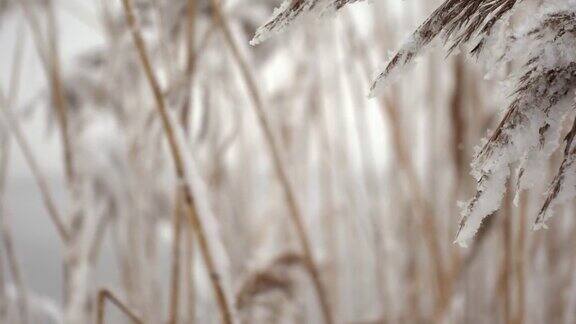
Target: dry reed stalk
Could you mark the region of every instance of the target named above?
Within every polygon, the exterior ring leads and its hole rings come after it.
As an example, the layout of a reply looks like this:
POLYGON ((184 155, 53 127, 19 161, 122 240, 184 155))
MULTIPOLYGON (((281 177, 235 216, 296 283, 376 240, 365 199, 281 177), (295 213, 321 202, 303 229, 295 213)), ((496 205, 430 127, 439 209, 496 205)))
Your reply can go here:
POLYGON ((338 200, 333 189, 336 185, 335 168, 334 149, 330 141, 328 118, 329 114, 323 108, 324 106, 321 101, 324 93, 324 88, 320 78, 318 78, 317 89, 310 92, 310 96, 316 99, 317 110, 321 110, 318 125, 319 140, 323 159, 323 164, 327 166, 321 173, 321 199, 324 203, 321 211, 323 227, 325 227, 327 252, 333 266, 329 268, 326 275, 328 283, 328 289, 332 289, 332 301, 334 305, 339 305, 340 299, 339 293, 340 285, 338 278, 340 277, 340 271, 337 265, 338 261, 337 232, 339 225, 337 214, 339 213, 337 205, 338 200))
POLYGON ((96 324, 105 324, 105 310, 106 300, 108 300, 112 303, 135 324, 145 324, 135 313, 131 311, 129 307, 127 306, 118 298, 110 291, 106 289, 101 289, 98 293, 97 301, 98 299, 97 308, 97 315, 96 324))
MULTIPOLYGON (((407 304, 403 319, 404 322, 416 323, 421 321, 422 317, 421 310, 419 303, 420 289, 422 289, 422 272, 418 271, 417 257, 415 253, 411 253, 407 260, 406 273, 405 275, 408 283, 407 304)), ((414 208, 410 207, 407 213, 410 217, 405 218, 405 225, 407 240, 407 246, 410 251, 418 251, 417 244, 418 239, 415 226, 412 225, 416 220, 414 216, 415 214, 414 208)))
POLYGON ((23 58, 24 56, 24 48, 23 25, 18 29, 15 42, 12 65, 8 94, 8 98, 6 100, 6 105, 11 108, 17 100, 20 90, 20 84, 23 58))
MULTIPOLYGON (((398 165, 406 179, 408 183, 408 187, 414 198, 415 206, 415 212, 419 217, 421 231, 425 238, 428 248, 433 260, 435 273, 437 294, 439 305, 447 305, 450 288, 446 284, 446 275, 443 266, 443 260, 439 238, 437 225, 435 219, 434 211, 427 201, 422 191, 422 187, 418 177, 415 164, 408 150, 408 146, 402 129, 397 100, 394 94, 397 91, 391 90, 387 96, 380 96, 377 98, 381 112, 381 116, 385 119, 384 123, 390 125, 389 130, 392 143, 392 148, 398 161, 398 165)), ((370 78, 370 60, 367 54, 367 48, 364 44, 361 50, 357 51, 362 55, 360 60, 362 64, 364 74, 366 78, 370 78)), ((377 29, 376 33, 381 33, 377 29)))
POLYGON ((56 110, 56 114, 58 119, 61 139, 63 145, 65 173, 68 183, 70 186, 75 173, 73 164, 72 147, 67 114, 68 109, 60 72, 60 63, 57 39, 57 35, 56 24, 52 0, 47 3, 48 8, 47 12, 49 32, 49 42, 47 46, 43 41, 42 32, 42 28, 36 16, 32 11, 29 0, 19 0, 20 4, 32 33, 33 40, 45 71, 51 91, 52 100, 56 110), (48 53, 45 51, 48 46, 48 53))
POLYGON ((504 205, 501 211, 501 216, 503 224, 501 228, 503 247, 503 252, 500 272, 498 282, 498 293, 502 306, 504 323, 511 324, 512 314, 512 299, 511 288, 513 269, 512 261, 513 261, 512 241, 513 237, 512 224, 512 190, 509 185, 504 200, 504 205))
POLYGON ((88 259, 91 264, 95 264, 97 263, 101 248, 103 244, 106 231, 107 228, 110 223, 111 218, 110 213, 105 212, 100 217, 96 225, 96 229, 95 234, 91 243, 88 254, 88 259))
POLYGON ((64 155, 64 160, 65 172, 68 185, 72 185, 75 175, 74 161, 68 114, 69 109, 61 76, 61 67, 60 60, 57 24, 54 9, 54 0, 49 0, 47 5, 48 7, 47 13, 48 19, 49 45, 49 57, 50 83, 53 102, 55 106, 60 126, 64 155))
MULTIPOLYGON (((562 233, 555 233, 553 236, 548 233, 545 237, 545 246, 546 252, 545 265, 546 273, 555 274, 557 280, 550 280, 544 284, 546 295, 543 303, 546 320, 552 323, 559 323, 564 312, 565 302, 565 294, 561 293, 566 281, 565 272, 561 270, 563 264, 566 264, 561 256, 562 250, 562 246, 564 239, 562 233)), ((555 208, 559 215, 563 215, 564 206, 559 206, 555 208)), ((574 241, 567 240, 567 245, 570 250, 574 247, 570 244, 574 241)), ((558 161, 554 161, 557 163, 550 163, 550 166, 557 165, 558 161)), ((570 273, 574 271, 574 267, 566 272, 570 273)), ((569 235, 574 233, 568 232, 569 235)), ((567 261, 569 265, 570 260, 567 261)))
POLYGON ((165 27, 167 25, 167 21, 162 13, 163 9, 160 0, 149 0, 148 2, 153 10, 149 10, 155 14, 155 18, 158 22, 152 25, 156 30, 155 32, 157 36, 155 49, 158 53, 159 61, 158 65, 164 65, 160 68, 164 73, 167 79, 172 80, 178 65, 173 63, 177 61, 172 44, 168 41, 170 37, 165 27))
MULTIPOLYGON (((59 127, 64 159, 64 166, 67 185, 73 200, 77 200, 74 182, 75 173, 73 159, 72 145, 68 120, 68 107, 60 72, 60 63, 57 37, 56 22, 53 5, 53 0, 48 1, 45 5, 48 6, 47 14, 48 22, 48 37, 49 44, 43 43, 42 28, 35 14, 33 13, 29 0, 19 0, 19 3, 24 13, 25 18, 31 30, 34 43, 42 64, 49 85, 53 104, 54 104, 59 127)), ((64 260, 63 271, 64 280, 63 285, 63 291, 65 304, 68 304, 70 297, 71 270, 75 267, 74 260, 64 260)), ((82 231, 78 229, 67 234, 67 241, 74 241, 76 237, 82 231)), ((71 215, 70 223, 80 223, 79 218, 82 216, 78 215, 71 215)), ((73 254, 74 247, 70 244, 68 253, 73 254)))
POLYGON ((176 324, 179 316, 179 300, 180 293, 179 286, 181 263, 181 249, 182 225, 182 216, 181 197, 178 193, 176 196, 175 203, 173 225, 172 259, 170 287, 170 296, 168 322, 170 324, 176 324))
MULTIPOLYGON (((167 86, 171 87, 164 93, 170 93, 176 89, 190 89, 190 92, 186 91, 186 95, 189 96, 188 100, 191 100, 192 93, 191 90, 193 78, 196 68, 196 62, 201 59, 202 55, 213 39, 215 34, 215 24, 213 21, 210 27, 197 39, 199 39, 197 47, 189 54, 189 48, 186 49, 186 64, 184 77, 176 80, 167 86), (187 88, 188 79, 190 79, 190 86, 187 88)), ((189 111, 184 114, 188 116, 183 116, 183 112, 181 111, 179 116, 180 122, 184 124, 188 128, 189 115, 191 112, 191 103, 189 103, 189 111)), ((186 44, 186 47, 192 46, 195 44, 186 44)), ((184 99, 183 105, 187 102, 184 99)), ((188 0, 192 2, 197 0, 188 0)), ((197 36, 193 36, 194 40, 197 36)), ((194 42, 190 40, 186 42, 194 42)), ((186 133, 189 130, 185 129, 186 133)))
MULTIPOLYGON (((10 151, 10 143, 8 140, 8 136, 2 131, 0 131, 0 199, 2 199, 2 194, 6 185, 6 181, 8 172, 8 163, 10 151)), ((0 250, 0 321, 6 321, 8 302, 6 294, 6 275, 4 271, 4 253, 0 250)))
POLYGON ((420 181, 418 178, 415 165, 408 151, 400 124, 400 120, 397 105, 394 98, 387 98, 379 97, 378 101, 383 114, 391 128, 391 133, 393 148, 400 168, 403 172, 407 180, 409 189, 414 198, 415 212, 419 216, 420 228, 425 240, 433 261, 439 305, 446 305, 448 294, 445 283, 445 272, 443 266, 443 261, 440 245, 437 225, 434 218, 434 212, 427 202, 422 192, 420 181))
MULTIPOLYGON (((569 258, 570 258, 566 267, 566 279, 561 282, 562 287, 560 295, 565 296, 569 296, 565 300, 565 308, 563 312, 564 323, 570 323, 574 322, 574 296, 574 285, 575 283, 573 270, 576 266, 576 254, 572 248, 576 243, 576 227, 572 225, 572 227, 567 235, 565 240, 563 243, 563 247, 564 251, 568 251, 569 258)), ((524 314, 520 314, 521 307, 519 305, 518 310, 518 318, 524 314)), ((576 205, 574 202, 572 205, 573 210, 576 205)), ((517 320, 514 324, 520 323, 517 320)), ((524 302, 524 300, 520 300, 520 302, 524 302)))
MULTIPOLYGON (((25 285, 22 272, 14 246, 14 241, 11 229, 6 218, 6 214, 3 206, 0 206, 0 232, 2 237, 2 241, 6 254, 8 267, 17 292, 16 298, 19 317, 23 324, 28 323, 29 312, 28 297, 27 289, 25 285)), ((1 201, 0 205, 4 205, 1 201)))
MULTIPOLYGON (((17 298, 18 302, 18 308, 20 319, 23 323, 27 323, 28 319, 28 297, 26 289, 16 256, 13 250, 11 232, 6 219, 4 203, 4 198, 8 172, 8 166, 10 159, 10 136, 7 129, 0 133, 0 225, 8 263, 15 286, 19 291, 17 298)), ((21 30, 19 30, 13 57, 11 76, 10 77, 9 98, 5 99, 0 87, 0 107, 11 106, 16 100, 19 89, 19 82, 21 73, 23 44, 21 30)), ((6 286, 4 280, 4 266, 0 259, 1 274, 2 276, 0 285, 2 301, 0 312, 0 321, 7 315, 6 286)))
MULTIPOLYGON (((8 305, 7 288, 6 274, 4 270, 4 257, 0 250, 0 322, 7 322, 8 305)), ((5 153, 0 146, 0 153, 5 153)), ((0 168, 2 168, 2 165, 0 165, 0 168)))
POLYGON ((28 303, 28 296, 23 277, 14 247, 12 232, 7 219, 7 215, 4 203, 5 189, 10 152, 8 136, 3 136, 0 139, 2 157, 0 155, 0 231, 8 265, 14 285, 18 291, 17 295, 19 318, 22 322, 24 324, 28 323, 29 306, 28 303))
MULTIPOLYGON (((454 65, 453 78, 454 87, 450 99, 449 114, 451 125, 451 139, 452 157, 454 172, 454 177, 450 201, 453 206, 452 208, 458 216, 457 204, 453 203, 459 199, 464 186, 465 169, 466 161, 463 148, 467 142, 467 125, 464 110, 465 104, 464 100, 466 88, 466 74, 464 58, 461 56, 456 57, 454 65)), ((450 257, 450 263, 447 278, 453 285, 457 279, 457 275, 461 264, 461 255, 457 249, 452 249, 449 253, 450 257)), ((447 228, 448 233, 452 233, 457 230, 454 226, 455 222, 449 221, 447 228)))
MULTIPOLYGON (((376 182, 377 177, 376 170, 377 161, 369 146, 370 138, 368 131, 369 127, 369 117, 367 113, 363 99, 360 95, 362 92, 362 83, 358 77, 352 78, 355 71, 348 71, 347 76, 348 84, 355 102, 354 106, 358 107, 353 114, 355 122, 355 131, 360 149, 361 165, 363 177, 363 184, 368 200, 369 207, 367 211, 370 225, 373 233, 373 240, 372 244, 375 258, 374 263, 374 275, 377 283, 374 287, 379 300, 379 307, 384 315, 388 299, 385 295, 386 287, 386 282, 385 278, 386 268, 383 255, 379 252, 382 247, 383 240, 379 231, 381 227, 378 221, 382 211, 377 207, 377 201, 383 196, 379 186, 376 182)), ((352 35, 348 35, 352 44, 356 45, 352 35)), ((354 46, 355 51, 360 50, 358 46, 354 46)))
POLYGON ((49 63, 45 47, 43 41, 42 28, 36 16, 32 11, 31 6, 28 0, 18 0, 19 3, 32 34, 33 41, 37 52, 42 63, 42 67, 48 76, 50 70, 48 69, 49 63))
POLYGON ((188 0, 187 5, 186 38, 186 49, 187 53, 185 82, 186 86, 185 91, 185 99, 182 106, 180 118, 184 129, 187 133, 189 127, 188 127, 192 102, 192 93, 191 86, 192 88, 193 75, 195 70, 196 52, 194 49, 195 37, 196 13, 197 7, 196 0, 188 0))
POLYGON ((56 228, 58 234, 62 242, 67 242, 69 235, 65 225, 52 196, 46 177, 39 166, 27 140, 24 135, 17 117, 12 112, 10 107, 16 99, 16 95, 19 88, 19 80, 22 63, 22 54, 23 46, 22 37, 17 37, 14 53, 14 61, 12 65, 13 69, 10 84, 10 95, 8 99, 0 88, 0 110, 6 121, 6 127, 14 137, 29 167, 41 194, 43 203, 53 224, 56 228))
POLYGON ((194 254, 193 235, 192 231, 188 228, 184 228, 185 240, 184 269, 184 286, 187 290, 187 319, 186 323, 190 323, 191 324, 195 323, 196 311, 196 299, 194 281, 195 274, 194 273, 194 254))
POLYGON ((520 324, 524 323, 525 305, 525 268, 526 234, 528 211, 528 192, 524 191, 520 195, 520 208, 518 214, 518 231, 514 259, 516 274, 516 283, 515 298, 517 302, 517 309, 513 321, 514 324, 520 324))
POLYGON ((429 252, 433 261, 437 303, 435 314, 438 315, 444 307, 448 305, 450 290, 443 265, 443 260, 434 210, 428 203, 422 191, 420 181, 417 175, 415 164, 408 150, 401 126, 396 100, 392 94, 388 97, 379 97, 378 100, 383 116, 390 127, 390 133, 392 140, 393 150, 398 161, 398 165, 407 180, 409 190, 413 197, 414 205, 414 212, 418 217, 420 231, 424 237, 429 252))
POLYGON ((174 165, 177 181, 180 188, 177 190, 183 195, 185 210, 195 235, 197 238, 215 295, 223 323, 232 323, 232 317, 231 310, 222 287, 212 254, 210 250, 210 245, 205 230, 197 212, 195 199, 193 195, 192 190, 187 182, 184 163, 177 141, 175 132, 169 116, 159 84, 153 71, 144 40, 139 29, 134 12, 131 0, 123 0, 122 2, 125 15, 132 37, 135 46, 141 62, 143 66, 146 77, 152 89, 157 111, 160 116, 164 131, 168 142, 174 165))
MULTIPOLYGON (((488 128, 492 119, 491 114, 485 111, 485 106, 482 102, 480 95, 480 91, 475 87, 470 86, 471 80, 466 77, 465 61, 462 56, 457 56, 454 69, 454 86, 453 93, 450 99, 450 119, 452 123, 453 134, 452 135, 453 156, 456 178, 452 193, 451 202, 457 201, 461 192, 469 187, 465 185, 467 183, 464 171, 468 163, 465 158, 465 150, 458 147, 469 142, 468 138, 468 134, 473 134, 482 136, 484 129, 488 128), (463 107, 465 98, 469 98, 471 106, 470 111, 471 115, 467 118, 464 114, 463 107), (483 121, 478 124, 478 120, 483 121)), ((496 227, 496 222, 490 217, 479 230, 476 236, 475 244, 470 247, 470 250, 463 259, 455 248, 452 250, 451 259, 451 268, 447 277, 453 287, 449 297, 452 302, 455 295, 461 288, 468 289, 462 286, 472 265, 479 255, 482 248, 491 231, 496 227)), ((455 232, 454 225, 450 221, 450 232, 455 232)), ((438 318, 443 318, 444 314, 440 314, 438 318)), ((445 308, 442 313, 449 309, 445 308)))
MULTIPOLYGON (((448 277, 451 289, 448 296, 447 302, 452 302, 458 291, 462 289, 468 290, 469 288, 463 286, 465 283, 466 277, 470 270, 471 270, 475 260, 481 255, 480 252, 483 246, 492 230, 496 228, 496 224, 495 217, 488 218, 479 230, 474 245, 470 246, 470 250, 464 258, 452 264, 452 267, 448 277)), ((443 308, 439 308, 435 318, 439 321, 443 319, 446 314, 446 312, 449 308, 450 304, 448 303, 443 308)))
POLYGON ((41 170, 33 153, 21 129, 17 119, 5 104, 5 100, 3 95, 0 90, 0 109, 6 120, 6 125, 15 139, 29 167, 41 194, 42 200, 50 218, 55 227, 58 234, 62 242, 68 242, 69 236, 61 216, 55 204, 45 175, 41 170))
POLYGON ((454 63, 453 80, 454 86, 450 100, 450 116, 452 131, 452 141, 451 145, 453 162, 456 175, 455 176, 456 181, 455 188, 455 192, 457 193, 462 185, 461 181, 465 174, 464 170, 465 164, 465 157, 463 149, 463 145, 466 144, 466 119, 464 115, 464 97, 466 81, 466 77, 465 62, 463 56, 457 56, 454 63))
MULTIPOLYGON (((452 202, 458 201, 459 195, 463 187, 464 168, 466 163, 462 147, 466 140, 466 125, 464 113, 464 96, 466 81, 464 59, 459 55, 455 61, 453 71, 453 81, 454 87, 449 98, 449 114, 451 130, 450 142, 452 162, 454 170, 454 177, 450 199, 450 203, 454 205, 451 209, 457 212, 456 207, 452 202)), ((462 267, 460 253, 455 249, 449 250, 450 263, 445 274, 445 282, 447 295, 443 302, 436 307, 435 314, 435 319, 441 319, 445 316, 454 295, 458 281, 461 277, 462 267)), ((454 226, 452 222, 447 222, 447 230, 450 234, 454 226)))
POLYGON ((118 268, 117 271, 120 275, 119 275, 123 290, 125 293, 127 299, 132 301, 137 298, 132 298, 134 293, 136 284, 134 283, 135 277, 130 275, 133 270, 131 266, 130 259, 131 254, 127 250, 126 244, 121 244, 121 230, 120 226, 114 226, 111 228, 112 232, 112 237, 113 251, 115 252, 116 262, 115 262, 118 268))
POLYGON ((314 287, 315 292, 317 296, 325 322, 329 324, 334 322, 327 294, 321 279, 319 270, 313 255, 311 244, 304 225, 302 214, 297 204, 296 197, 291 185, 281 157, 281 151, 275 140, 271 126, 267 119, 262 98, 255 79, 245 59, 240 52, 237 44, 233 37, 227 20, 222 10, 219 0, 212 0, 212 6, 214 19, 222 32, 226 43, 241 71, 244 80, 247 86, 260 127, 263 131, 265 142, 271 154, 274 169, 280 183, 289 212, 290 218, 296 231, 297 236, 303 252, 304 259, 314 287))

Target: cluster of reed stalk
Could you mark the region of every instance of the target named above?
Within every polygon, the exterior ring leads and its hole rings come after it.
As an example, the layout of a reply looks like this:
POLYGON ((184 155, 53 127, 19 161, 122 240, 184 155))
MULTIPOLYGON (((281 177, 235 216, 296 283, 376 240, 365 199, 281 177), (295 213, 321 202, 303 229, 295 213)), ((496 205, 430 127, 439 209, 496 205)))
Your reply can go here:
MULTIPOLYGON (((371 100, 366 96, 378 64, 415 27, 432 13, 445 10, 443 21, 459 44, 466 41, 466 28, 460 35, 454 26, 465 25, 454 10, 474 12, 475 6, 454 0, 450 11, 439 1, 378 1, 368 4, 357 1, 292 1, 299 13, 311 8, 323 13, 338 11, 338 19, 321 21, 288 15, 288 19, 301 19, 288 33, 278 35, 257 46, 249 46, 250 39, 278 3, 261 0, 130 0, 82 2, 17 0, 0 2, 0 18, 19 27, 19 35, 6 45, 8 73, 0 83, 0 323, 485 323, 573 323, 576 313, 575 243, 576 225, 569 208, 557 207, 554 230, 531 233, 529 229, 545 200, 543 183, 521 193, 513 203, 518 175, 509 176, 501 209, 486 220, 467 250, 453 244, 461 212, 456 202, 474 195, 477 183, 468 173, 474 147, 490 128, 498 127, 498 114, 506 98, 496 81, 486 82, 478 65, 457 54, 447 59, 440 49, 431 49, 414 69, 402 72, 402 77, 371 100), (50 261, 60 265, 61 275, 43 280, 61 283, 61 293, 40 291, 30 283, 39 272, 25 267, 38 253, 20 247, 22 231, 49 231, 62 252, 50 261), (30 216, 51 228, 15 227, 13 210, 20 210, 11 197, 11 170, 26 168, 41 199, 42 213, 30 216), (30 137, 31 119, 44 117, 55 131, 62 181, 54 180, 39 141, 30 137), (63 52, 71 27, 61 22, 69 15, 78 23, 88 25, 98 36, 93 47, 73 55, 63 52), (41 82, 43 89, 33 100, 18 95, 29 82, 41 82), (26 63, 37 61, 43 80, 25 80, 26 63), (12 163, 20 155, 26 166, 12 163), (58 190, 69 198, 60 201, 58 190)), ((551 182, 559 165, 568 170, 574 135, 574 129, 568 133, 565 152, 556 152, 548 162, 551 182)), ((494 17, 494 11, 470 16, 472 23, 494 17)), ((401 51, 396 62, 406 63, 415 56, 401 51)), ((496 9, 514 5, 515 1, 492 1, 496 9)), ((9 28, 0 21, 0 37, 9 28)), ((428 43, 431 33, 420 33, 428 43)), ((264 26, 275 32, 274 23, 264 26)), ((570 122, 559 125, 568 131, 570 122)))

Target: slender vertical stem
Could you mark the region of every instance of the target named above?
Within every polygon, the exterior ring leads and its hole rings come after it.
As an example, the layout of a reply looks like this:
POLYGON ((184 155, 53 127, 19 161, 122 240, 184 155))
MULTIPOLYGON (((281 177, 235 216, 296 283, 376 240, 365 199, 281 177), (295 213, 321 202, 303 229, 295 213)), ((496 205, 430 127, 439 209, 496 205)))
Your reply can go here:
POLYGON ((196 1, 197 0, 188 0, 186 30, 186 41, 187 59, 186 63, 185 88, 186 93, 181 112, 180 119, 184 129, 188 131, 188 125, 192 102, 191 88, 195 66, 196 57, 194 48, 195 34, 196 1))
POLYGON ((271 153, 274 170, 280 182, 287 205, 291 219, 301 246, 309 273, 320 304, 323 316, 326 323, 333 323, 332 313, 330 307, 327 294, 320 277, 320 273, 313 254, 309 237, 305 229, 302 214, 297 204, 296 198, 281 158, 280 149, 274 139, 272 128, 267 119, 261 95, 254 77, 251 72, 246 61, 242 56, 234 39, 227 21, 222 11, 219 0, 212 0, 212 5, 215 22, 219 25, 226 43, 239 67, 252 99, 259 124, 264 134, 265 142, 271 153))
POLYGON ((69 109, 62 80, 59 50, 57 34, 57 23, 54 10, 54 0, 49 0, 48 7, 49 36, 50 64, 50 77, 53 103, 56 109, 58 119, 61 133, 61 138, 63 145, 64 163, 66 178, 70 186, 75 176, 75 170, 73 162, 73 153, 68 114, 69 109))
MULTIPOLYGON (((7 322, 8 308, 8 303, 6 275, 4 268, 4 251, 0 250, 0 322, 7 322)), ((3 172, 5 171, 5 166, 7 159, 4 158, 8 154, 6 148, 5 142, 0 132, 0 182, 2 182, 4 178, 3 172)))
POLYGON ((0 139, 0 167, 0 232, 5 253, 6 253, 7 262, 15 288, 17 289, 17 295, 19 319, 22 323, 28 323, 28 313, 29 309, 27 292, 22 272, 14 247, 12 232, 7 218, 7 214, 4 205, 5 184, 6 180, 10 152, 8 136, 2 136, 0 139))
POLYGON ((45 176, 38 165, 37 160, 33 154, 27 141, 20 127, 19 122, 5 103, 5 99, 2 93, 0 91, 0 110, 5 121, 6 126, 14 137, 30 169, 41 194, 44 205, 52 222, 55 226, 58 234, 62 242, 68 242, 69 236, 61 216, 55 204, 45 176))
POLYGON ((502 258, 502 266, 500 276, 499 284, 500 293, 502 300, 504 323, 511 323, 512 314, 511 310, 512 306, 511 286, 512 264, 512 195, 512 191, 509 187, 506 195, 502 212, 503 219, 502 234, 503 246, 504 252, 502 258))
POLYGON ((26 19, 30 27, 36 48, 42 62, 42 66, 48 78, 52 98, 59 124, 60 134, 64 153, 65 173, 69 185, 75 175, 73 164, 72 147, 69 129, 68 116, 68 108, 61 76, 59 53, 57 41, 57 25, 52 0, 47 4, 48 8, 47 12, 49 32, 48 54, 41 32, 42 29, 35 14, 32 11, 29 0, 20 0, 19 2, 23 10, 26 19))
POLYGON ((181 264, 181 250, 182 222, 181 197, 178 193, 175 202, 175 207, 173 225, 172 259, 171 272, 171 286, 168 323, 171 324, 176 324, 178 320, 179 306, 180 284, 179 284, 181 264))
POLYGON ((190 324, 195 323, 196 309, 196 302, 194 280, 194 254, 193 235, 192 231, 185 229, 185 247, 184 262, 185 266, 184 271, 184 285, 187 290, 187 322, 185 322, 190 324))
MULTIPOLYGON (((68 120, 68 108, 62 80, 60 72, 60 63, 57 39, 57 27, 53 1, 51 0, 45 5, 49 6, 47 11, 49 34, 48 44, 46 44, 42 34, 42 28, 35 14, 33 12, 29 0, 19 0, 20 5, 24 13, 25 18, 31 30, 33 39, 45 73, 51 92, 52 102, 55 107, 63 150, 65 175, 69 190, 72 196, 76 195, 73 184, 75 175, 73 160, 72 145, 68 120)), ((63 266, 63 292, 65 304, 68 304, 70 292, 70 273, 72 265, 66 260, 63 266)), ((70 241, 80 230, 68 233, 66 241, 70 241)), ((73 244, 66 247, 73 250, 73 244)), ((71 223, 75 223, 75 220, 70 220, 71 223)))
MULTIPOLYGON (((419 216, 420 227, 428 248, 429 252, 432 257, 436 282, 437 302, 438 300, 436 313, 439 314, 441 309, 447 304, 451 288, 447 282, 445 273, 438 226, 434 209, 426 198, 422 189, 422 184, 417 173, 416 163, 410 153, 408 145, 401 126, 401 118, 398 108, 398 97, 394 88, 388 96, 381 96, 377 98, 380 108, 382 117, 387 119, 383 121, 389 125, 389 131, 394 152, 402 175, 406 178, 410 192, 413 196, 414 206, 414 213, 419 216)), ((370 76, 369 58, 365 47, 358 51, 362 55, 361 59, 365 77, 370 76)))
POLYGON ((232 322, 232 315, 216 267, 213 256, 210 250, 210 245, 204 228, 197 213, 196 204, 192 191, 186 180, 185 168, 184 163, 168 111, 166 107, 158 81, 153 71, 144 40, 139 29, 134 12, 131 0, 122 0, 125 15, 132 37, 146 76, 153 92, 157 110, 161 120, 173 160, 177 181, 183 194, 185 210, 198 241, 215 295, 220 312, 222 322, 227 324, 232 322))
POLYGON ((518 215, 519 222, 517 226, 518 228, 518 233, 516 241, 516 246, 514 258, 516 274, 516 293, 517 309, 514 320, 514 324, 519 324, 524 323, 525 305, 525 260, 526 238, 526 234, 528 211, 528 193, 525 191, 520 194, 520 207, 518 215))
POLYGON ((45 176, 41 170, 24 134, 20 127, 19 121, 16 116, 12 113, 11 108, 16 99, 19 88, 19 83, 23 52, 23 44, 21 35, 18 36, 14 51, 14 61, 12 65, 13 69, 10 84, 10 91, 8 99, 0 88, 0 114, 3 117, 6 128, 15 138, 17 144, 21 150, 26 162, 29 166, 36 183, 39 188, 42 199, 51 220, 55 226, 58 234, 62 242, 68 241, 68 233, 62 217, 59 212, 54 201, 45 176))

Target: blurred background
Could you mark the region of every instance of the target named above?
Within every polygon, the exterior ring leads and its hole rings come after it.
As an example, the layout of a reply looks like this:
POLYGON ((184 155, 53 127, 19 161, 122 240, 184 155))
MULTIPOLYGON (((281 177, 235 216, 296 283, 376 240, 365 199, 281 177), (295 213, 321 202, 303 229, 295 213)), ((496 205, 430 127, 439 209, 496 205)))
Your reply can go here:
POLYGON ((0 0, 0 323, 484 323, 574 323, 576 319, 576 236, 572 209, 559 210, 550 230, 534 232, 529 229, 543 199, 544 184, 530 192, 507 195, 502 210, 488 219, 468 249, 453 244, 460 214, 458 203, 473 196, 475 184, 468 172, 474 148, 498 121, 505 97, 498 74, 486 80, 478 63, 459 54, 447 58, 439 43, 381 97, 368 99, 369 82, 388 57, 440 2, 427 0, 358 2, 343 9, 332 18, 309 17, 259 46, 248 45, 256 29, 267 21, 280 0, 137 0, 0 0), (132 11, 140 28, 130 28, 126 18, 132 11), (175 148, 185 172, 180 174, 174 161, 175 148), (134 36, 144 39, 144 52, 134 41, 134 36), (160 112, 167 112, 168 124, 160 112))

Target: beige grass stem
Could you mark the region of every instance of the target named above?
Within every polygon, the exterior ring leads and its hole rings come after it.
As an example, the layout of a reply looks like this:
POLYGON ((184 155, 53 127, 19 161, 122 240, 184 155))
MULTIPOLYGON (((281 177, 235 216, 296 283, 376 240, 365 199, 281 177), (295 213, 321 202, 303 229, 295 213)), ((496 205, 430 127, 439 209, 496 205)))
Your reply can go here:
POLYGON ((8 127, 11 133, 14 137, 29 167, 41 194, 44 205, 52 222, 53 223, 62 242, 66 242, 68 240, 69 236, 61 216, 56 206, 47 182, 46 177, 41 170, 34 155, 31 150, 27 140, 25 138, 17 120, 8 107, 5 106, 3 97, 0 93, 0 110, 4 116, 8 127))
POLYGON ((171 269, 170 290, 170 296, 168 322, 170 324, 176 324, 178 320, 179 310, 180 283, 181 263, 181 255, 182 223, 182 201, 181 197, 178 193, 175 202, 173 225, 172 259, 171 269))
POLYGON ((13 67, 10 89, 10 96, 8 99, 0 88, 0 111, 5 120, 7 128, 14 137, 29 167, 40 192, 42 199, 44 205, 52 222, 56 228, 58 234, 62 242, 66 242, 70 238, 62 217, 57 208, 49 188, 48 182, 46 177, 39 166, 37 158, 33 154, 27 139, 26 139, 22 130, 18 119, 11 110, 11 106, 16 99, 16 94, 19 88, 19 78, 22 62, 22 49, 23 44, 20 40, 20 36, 15 47, 13 67))
POLYGON ((0 230, 3 248, 6 256, 8 268, 10 271, 13 282, 18 291, 17 298, 17 307, 20 321, 25 324, 28 323, 28 314, 29 312, 28 297, 23 275, 14 246, 14 241, 11 228, 8 219, 7 212, 4 205, 5 189, 10 151, 8 135, 0 137, 0 230))
POLYGON ((152 89, 157 110, 163 126, 173 160, 177 180, 183 195, 185 211, 188 217, 195 235, 197 238, 215 295, 220 313, 222 322, 227 324, 232 322, 232 314, 222 286, 218 274, 207 236, 196 209, 196 203, 191 189, 187 182, 186 178, 184 162, 176 138, 175 132, 166 107, 158 81, 153 71, 144 40, 142 36, 134 14, 133 5, 131 0, 123 0, 122 2, 125 15, 132 37, 135 46, 144 69, 146 77, 152 89))
POLYGON ((255 78, 252 74, 247 62, 240 52, 238 45, 233 37, 227 20, 222 10, 219 0, 212 0, 212 6, 215 21, 220 28, 224 37, 226 44, 231 52, 234 59, 240 68, 242 76, 248 88, 249 93, 252 100, 260 127, 263 130, 265 142, 271 154, 274 169, 282 187, 285 201, 286 201, 290 216, 303 252, 305 261, 319 302, 324 319, 326 323, 333 323, 332 313, 326 291, 320 277, 320 273, 313 255, 312 249, 309 237, 306 231, 301 211, 297 204, 297 200, 291 185, 281 157, 280 149, 274 139, 272 128, 267 119, 261 93, 260 92, 255 78))
POLYGON ((60 134, 63 147, 64 164, 66 179, 70 185, 75 174, 73 163, 72 146, 68 118, 68 108, 61 75, 60 62, 57 38, 57 27, 52 0, 47 4, 48 8, 47 13, 49 32, 48 46, 43 40, 42 29, 37 17, 33 12, 29 0, 20 0, 19 2, 24 13, 25 18, 31 30, 33 39, 44 69, 47 76, 52 98, 60 128, 60 134))

